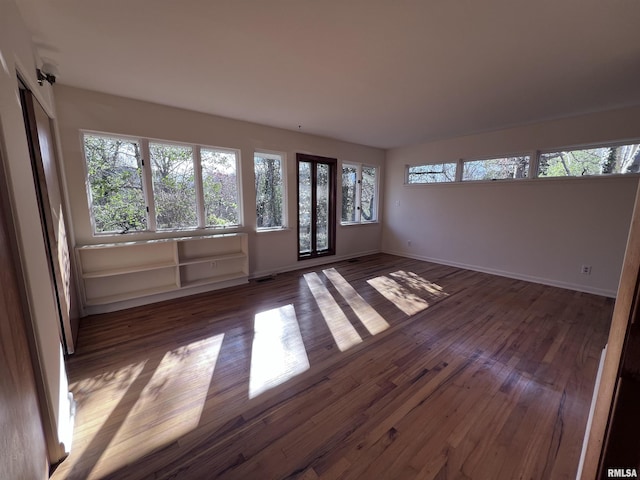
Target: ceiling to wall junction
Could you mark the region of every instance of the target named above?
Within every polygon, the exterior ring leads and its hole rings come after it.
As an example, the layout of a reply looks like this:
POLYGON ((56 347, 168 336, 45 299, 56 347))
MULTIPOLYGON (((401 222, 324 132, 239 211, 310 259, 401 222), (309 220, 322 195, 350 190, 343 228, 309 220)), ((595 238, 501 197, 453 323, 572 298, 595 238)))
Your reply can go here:
POLYGON ((633 0, 571 0, 559 1, 488 0, 481 2, 469 0, 182 0, 16 0, 42 57, 59 66, 59 83, 384 148, 491 130, 587 112, 640 104, 640 39, 638 29, 640 2, 633 0))

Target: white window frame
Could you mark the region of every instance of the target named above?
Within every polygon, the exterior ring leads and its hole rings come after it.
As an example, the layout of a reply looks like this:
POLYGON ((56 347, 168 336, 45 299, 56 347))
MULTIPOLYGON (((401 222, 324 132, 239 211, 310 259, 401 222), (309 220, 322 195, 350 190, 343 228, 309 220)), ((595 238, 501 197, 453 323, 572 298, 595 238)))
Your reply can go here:
MULTIPOLYGON (((518 153, 499 155, 485 156, 470 158, 460 159, 457 166, 456 177, 456 182, 482 182, 505 181, 520 181, 533 178, 533 168, 532 170, 534 156, 530 153, 519 152, 518 153), (527 175, 522 178, 507 178, 485 179, 478 180, 470 179, 464 179, 464 168, 466 163, 487 161, 510 158, 515 158, 518 157, 528 157, 529 161, 527 175)), ((536 163, 536 169, 537 167, 537 161, 536 163)))
POLYGON ((196 167, 196 183, 197 202, 199 225, 198 229, 208 229, 212 230, 229 229, 236 229, 244 226, 243 206, 243 202, 241 158, 241 151, 238 149, 205 145, 195 145, 194 147, 197 151, 197 153, 194 152, 194 161, 197 162, 196 167), (204 198, 202 170, 201 149, 209 150, 213 150, 235 154, 236 162, 236 182, 237 198, 238 220, 238 224, 233 224, 218 226, 207 226, 206 221, 204 207, 204 198))
POLYGON ((143 176, 148 184, 148 196, 147 200, 148 212, 148 223, 150 230, 158 233, 180 231, 188 231, 203 228, 199 214, 200 204, 198 177, 199 166, 199 146, 187 143, 144 138, 140 138, 142 155, 143 155, 143 176), (150 152, 150 143, 171 146, 191 148, 195 182, 196 218, 196 225, 182 228, 158 228, 155 207, 155 193, 153 187, 153 171, 151 163, 150 152), (195 154, 197 149, 198 155, 195 154))
MULTIPOLYGON (((92 233, 93 236, 132 235, 153 232, 149 211, 152 207, 150 207, 149 200, 152 195, 149 190, 150 184, 146 179, 145 156, 148 158, 148 143, 146 154, 145 152, 142 138, 129 135, 117 134, 86 130, 79 130, 79 138, 83 160, 82 164, 85 184, 85 193, 92 233), (96 231, 96 224, 93 206, 92 192, 87 161, 86 152, 85 136, 94 136, 119 140, 126 140, 138 143, 140 147, 141 161, 143 166, 141 174, 142 176, 142 187, 147 219, 147 228, 143 230, 128 231, 124 232, 115 230, 111 231, 99 232, 96 231)), ((154 215, 153 226, 155 229, 155 217, 154 215)))
POLYGON ((554 148, 547 148, 536 151, 535 178, 544 180, 557 179, 597 178, 607 178, 614 177, 640 175, 640 172, 604 174, 575 175, 553 176, 540 176, 540 160, 542 155, 551 153, 564 152, 568 152, 580 150, 589 150, 593 149, 617 147, 640 144, 640 138, 619 141, 599 143, 577 144, 578 145, 565 146, 554 148))
POLYGON ((145 233, 169 234, 173 232, 179 232, 201 230, 209 230, 213 231, 238 229, 244 226, 242 180, 240 149, 197 144, 152 138, 110 133, 82 129, 80 133, 80 141, 82 152, 87 204, 93 236, 134 235, 145 233), (128 232, 111 231, 107 232, 97 232, 91 196, 91 185, 89 179, 85 148, 85 136, 97 136, 139 142, 142 159, 142 183, 144 199, 146 204, 147 229, 128 232), (157 229, 155 205, 150 157, 149 143, 155 143, 188 147, 192 148, 193 153, 197 222, 197 226, 177 229, 157 229), (218 226, 206 226, 204 211, 204 197, 202 177, 201 149, 212 150, 234 153, 236 161, 236 180, 238 219, 238 223, 218 226))
MULTIPOLYGON (((370 224, 379 222, 379 195, 380 167, 378 166, 369 164, 352 162, 344 162, 341 164, 340 177, 342 186, 342 172, 345 167, 356 168, 356 194, 355 207, 356 209, 354 221, 342 221, 342 215, 340 215, 340 225, 349 225, 370 224), (361 205, 362 183, 362 168, 373 168, 375 172, 374 197, 374 204, 372 209, 374 213, 372 220, 362 220, 361 214, 362 210, 361 205)), ((344 199, 341 194, 341 207, 344 199)))
MULTIPOLYGON (((263 149, 255 149, 254 154, 253 166, 254 172, 254 186, 255 184, 255 156, 264 156, 279 157, 281 173, 282 205, 282 225, 278 227, 257 227, 257 214, 256 217, 256 232, 267 232, 287 230, 289 228, 288 219, 288 196, 287 167, 287 156, 285 152, 274 151, 263 149)), ((255 202, 257 208, 257 190, 255 202)))
POLYGON ((458 183, 461 181, 461 169, 460 164, 462 160, 452 160, 450 161, 438 161, 415 164, 405 166, 405 177, 404 181, 405 185, 438 185, 458 183), (410 168, 444 165, 448 164, 455 164, 455 172, 454 179, 440 182, 410 182, 410 168))

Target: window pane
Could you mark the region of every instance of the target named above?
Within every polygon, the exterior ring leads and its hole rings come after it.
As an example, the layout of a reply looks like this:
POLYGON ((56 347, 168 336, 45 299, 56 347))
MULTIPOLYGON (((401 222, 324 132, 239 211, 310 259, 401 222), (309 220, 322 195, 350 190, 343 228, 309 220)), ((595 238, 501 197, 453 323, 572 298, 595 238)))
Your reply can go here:
POLYGON ((155 143, 149 144, 152 173, 157 229, 177 229, 197 226, 197 218, 193 156, 192 147, 155 143))
POLYGON ((91 135, 84 135, 84 143, 91 197, 90 202, 96 233, 138 231, 147 229, 146 207, 144 198, 140 149, 138 142, 133 140, 91 135))
POLYGON ((283 192, 282 169, 282 158, 278 155, 270 155, 256 153, 254 157, 254 168, 255 174, 256 196, 257 229, 283 227, 283 192))
POLYGON ((205 218, 205 226, 239 225, 240 221, 239 212, 239 201, 237 177, 237 158, 234 152, 201 148, 201 155, 205 218))
POLYGON ((530 156, 521 156, 517 157, 511 157, 472 161, 464 161, 463 177, 462 180, 487 180, 527 178, 528 175, 530 156))
POLYGON ((342 172, 342 222, 356 222, 356 206, 357 199, 356 195, 357 177, 357 169, 355 166, 343 165, 342 172))
POLYGON ((412 184, 452 182, 455 181, 456 167, 456 163, 441 163, 439 164, 434 164, 415 166, 410 166, 408 170, 408 183, 412 184))
POLYGON ((362 221, 373 221, 377 220, 376 203, 376 168, 363 166, 362 169, 361 197, 361 217, 362 221))
POLYGON ((316 251, 328 250, 329 246, 328 230, 329 226, 329 174, 330 172, 329 165, 321 163, 317 163, 316 188, 316 210, 317 214, 316 223, 316 251))
POLYGON ((312 209, 311 194, 311 162, 298 161, 298 184, 299 206, 298 204, 299 217, 298 221, 299 227, 299 253, 307 253, 311 252, 311 213, 312 209))
POLYGON ((628 145, 546 153, 540 155, 538 176, 543 177, 619 174, 632 173, 638 173, 640 164, 640 144, 635 144, 628 145))

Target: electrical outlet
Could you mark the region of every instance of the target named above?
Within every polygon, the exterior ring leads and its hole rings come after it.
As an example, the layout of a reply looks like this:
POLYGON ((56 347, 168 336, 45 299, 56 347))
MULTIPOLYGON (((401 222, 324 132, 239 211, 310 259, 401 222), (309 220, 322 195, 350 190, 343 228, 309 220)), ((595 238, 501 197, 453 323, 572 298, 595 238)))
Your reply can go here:
POLYGON ((410 248, 412 246, 412 242, 413 241, 409 240, 408 239, 407 244, 410 248))
POLYGON ((591 269, 592 269, 591 265, 582 265, 580 270, 581 274, 590 275, 591 273, 591 269))

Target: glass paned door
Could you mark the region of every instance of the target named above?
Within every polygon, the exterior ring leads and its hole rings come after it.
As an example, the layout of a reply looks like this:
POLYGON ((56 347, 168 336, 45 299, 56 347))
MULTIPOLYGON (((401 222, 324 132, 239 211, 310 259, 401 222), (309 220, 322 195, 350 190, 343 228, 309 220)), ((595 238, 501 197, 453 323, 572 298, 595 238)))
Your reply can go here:
POLYGON ((299 248, 299 255, 307 255, 311 254, 312 212, 312 183, 311 179, 312 163, 300 161, 298 164, 298 222, 299 248))
POLYGON ((298 255, 298 259, 311 258, 323 255, 331 255, 335 253, 335 176, 337 160, 329 158, 298 154, 298 255))

